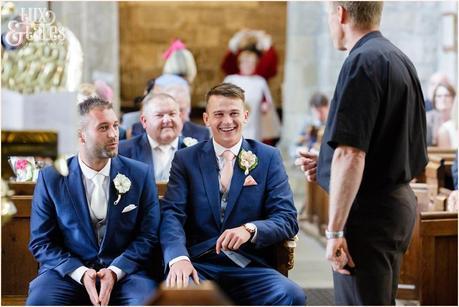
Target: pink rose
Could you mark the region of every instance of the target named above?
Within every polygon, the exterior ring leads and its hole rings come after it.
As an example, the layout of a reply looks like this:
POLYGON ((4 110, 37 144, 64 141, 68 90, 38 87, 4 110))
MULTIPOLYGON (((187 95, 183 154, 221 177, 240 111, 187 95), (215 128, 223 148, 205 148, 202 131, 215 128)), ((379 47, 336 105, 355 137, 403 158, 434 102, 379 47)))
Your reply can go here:
POLYGON ((17 160, 15 166, 17 170, 22 170, 26 169, 27 165, 28 165, 28 161, 23 159, 24 160, 17 160))

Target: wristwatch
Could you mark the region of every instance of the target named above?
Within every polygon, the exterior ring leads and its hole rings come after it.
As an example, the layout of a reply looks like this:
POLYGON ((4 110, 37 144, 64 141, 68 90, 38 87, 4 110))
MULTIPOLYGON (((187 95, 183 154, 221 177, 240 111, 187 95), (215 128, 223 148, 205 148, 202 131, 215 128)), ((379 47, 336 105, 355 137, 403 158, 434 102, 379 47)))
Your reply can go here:
POLYGON ((337 231, 337 232, 325 230, 325 233, 326 239, 335 239, 344 237, 344 231, 337 231))
POLYGON ((251 238, 253 237, 256 231, 256 226, 252 223, 245 223, 244 225, 243 223, 243 228, 244 226, 245 230, 249 232, 251 236, 251 238))

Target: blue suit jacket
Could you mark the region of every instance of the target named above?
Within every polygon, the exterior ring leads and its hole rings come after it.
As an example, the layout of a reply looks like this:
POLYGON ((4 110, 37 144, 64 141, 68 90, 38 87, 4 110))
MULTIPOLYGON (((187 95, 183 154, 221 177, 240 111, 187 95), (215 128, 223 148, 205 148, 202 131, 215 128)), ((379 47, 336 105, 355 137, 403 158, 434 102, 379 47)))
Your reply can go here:
POLYGON ((190 121, 188 121, 184 123, 182 131, 182 135, 185 137, 190 137, 195 138, 199 142, 207 140, 210 138, 210 133, 209 129, 204 126, 197 124, 194 123, 190 121))
MULTIPOLYGON (((183 137, 190 137, 195 138, 199 142, 210 139, 210 134, 209 129, 208 129, 204 126, 197 124, 194 123, 190 121, 186 121, 183 125, 182 133, 183 137)), ((145 132, 145 130, 140 122, 136 123, 132 126, 132 130, 131 132, 133 137, 141 134, 145 132)))
POLYGON ((261 264, 269 265, 269 256, 273 252, 267 248, 278 242, 292 237, 298 232, 297 215, 294 205, 292 193, 279 151, 275 148, 252 140, 243 140, 241 148, 247 151, 251 151, 258 156, 258 165, 249 173, 258 184, 253 186, 243 186, 246 177, 236 161, 230 188, 228 202, 223 222, 220 219, 220 198, 218 174, 218 166, 212 140, 208 140, 177 152, 172 163, 171 173, 165 197, 161 202, 162 218, 160 238, 166 264, 176 257, 184 255, 189 256, 193 261, 211 249, 215 249, 216 241, 224 230, 240 226, 245 223, 252 222, 257 226, 257 236, 255 244, 248 242, 239 249, 240 253, 261 264))
MULTIPOLYGON (((121 141, 119 147, 119 154, 126 157, 148 164, 152 168, 152 172, 154 175, 154 165, 152 157, 152 152, 150 144, 146 133, 142 134, 128 140, 121 141)), ((183 138, 179 136, 178 149, 181 149, 186 147, 183 142, 183 138)))
POLYGON ((113 265, 130 274, 142 269, 146 270, 146 263, 152 257, 153 249, 159 246, 159 238, 158 233, 160 221, 160 212, 156 190, 151 171, 145 164, 123 157, 115 157, 111 159, 110 182, 110 191, 108 205, 106 233, 99 247, 94 229, 92 225, 80 168, 78 162, 78 158, 74 156, 68 160, 69 175, 65 177, 60 175, 53 167, 47 167, 40 171, 33 198, 31 217, 31 239, 29 245, 29 249, 40 264, 40 272, 53 269, 63 277, 82 265, 107 267, 113 265), (118 204, 113 205, 118 196, 113 180, 118 173, 123 174, 131 180, 131 187, 121 198, 118 204), (126 213, 122 213, 123 208, 133 203, 137 208, 126 213))

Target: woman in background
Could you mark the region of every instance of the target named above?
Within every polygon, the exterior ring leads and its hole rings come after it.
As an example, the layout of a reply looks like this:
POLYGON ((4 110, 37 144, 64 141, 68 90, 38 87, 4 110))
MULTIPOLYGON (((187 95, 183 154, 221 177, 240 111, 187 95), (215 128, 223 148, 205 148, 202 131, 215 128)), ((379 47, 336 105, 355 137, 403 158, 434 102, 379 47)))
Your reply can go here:
POLYGON ((445 83, 440 83, 435 89, 433 95, 433 110, 426 112, 427 130, 427 141, 428 145, 433 146, 440 146, 439 141, 439 130, 442 125, 447 122, 451 119, 451 112, 456 94, 456 92, 452 85, 445 83))

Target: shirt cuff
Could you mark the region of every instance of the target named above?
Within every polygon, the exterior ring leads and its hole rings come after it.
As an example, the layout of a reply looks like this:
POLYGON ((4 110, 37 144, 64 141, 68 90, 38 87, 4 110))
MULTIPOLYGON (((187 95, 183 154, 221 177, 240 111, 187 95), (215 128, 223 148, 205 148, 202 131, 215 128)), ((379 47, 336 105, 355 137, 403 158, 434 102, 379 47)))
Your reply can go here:
POLYGON ((82 284, 81 281, 81 279, 84 274, 89 268, 85 266, 80 266, 68 275, 74 280, 80 284, 82 284))
POLYGON ((174 264, 179 261, 183 260, 187 260, 187 261, 191 262, 190 259, 186 256, 180 256, 178 257, 177 257, 173 259, 169 262, 169 268, 174 264))
POLYGON ((115 266, 111 265, 107 268, 109 269, 115 273, 117 277, 117 281, 120 281, 126 274, 126 273, 122 271, 122 270, 115 266))

